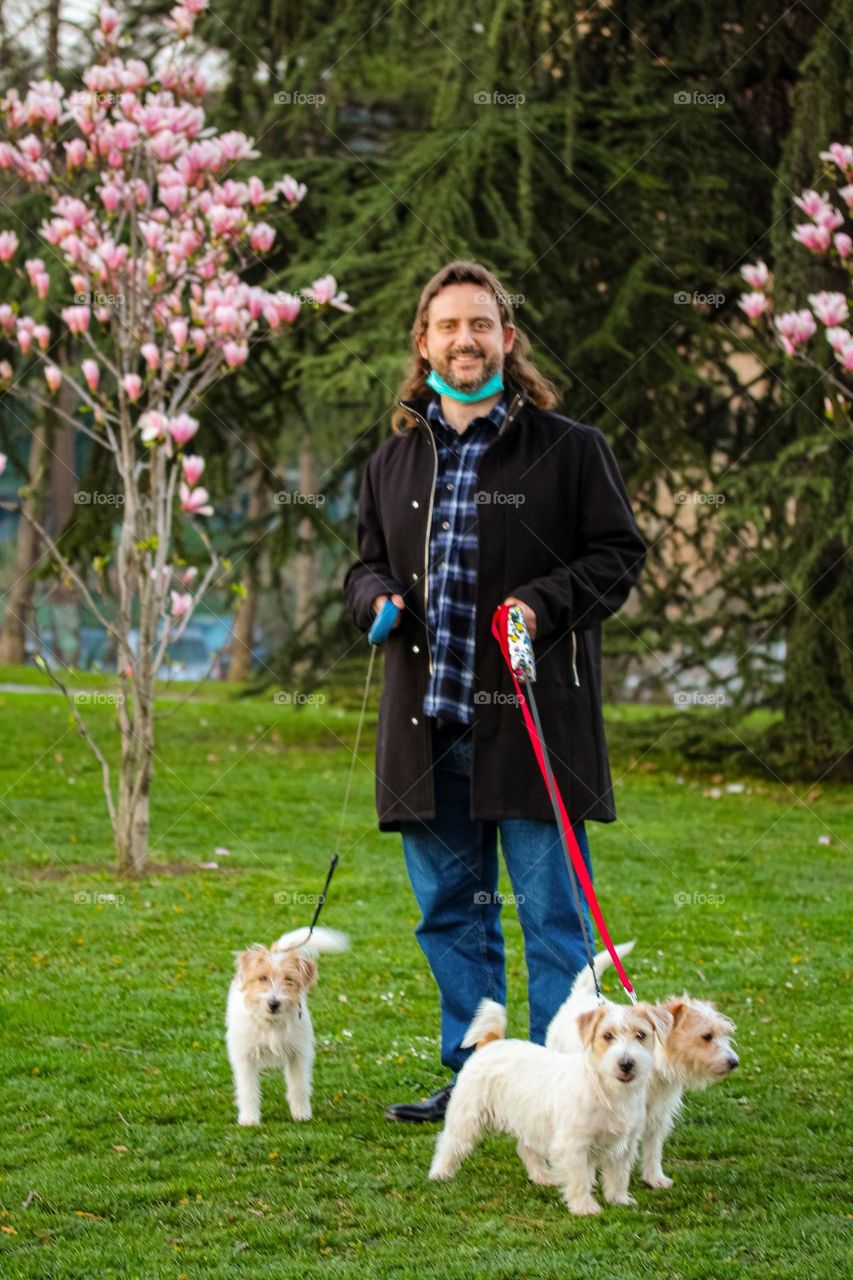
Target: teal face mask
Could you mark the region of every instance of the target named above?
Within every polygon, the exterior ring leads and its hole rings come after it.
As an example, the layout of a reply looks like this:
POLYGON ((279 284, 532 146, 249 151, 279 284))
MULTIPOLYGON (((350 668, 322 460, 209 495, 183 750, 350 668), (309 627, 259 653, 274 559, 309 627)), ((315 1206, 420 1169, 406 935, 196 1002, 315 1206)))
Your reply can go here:
POLYGON ((426 379, 427 385, 438 393, 463 403, 473 403, 489 397, 502 390, 504 386, 502 372, 498 370, 480 389, 472 393, 461 392, 450 386, 435 370, 432 369, 426 379))

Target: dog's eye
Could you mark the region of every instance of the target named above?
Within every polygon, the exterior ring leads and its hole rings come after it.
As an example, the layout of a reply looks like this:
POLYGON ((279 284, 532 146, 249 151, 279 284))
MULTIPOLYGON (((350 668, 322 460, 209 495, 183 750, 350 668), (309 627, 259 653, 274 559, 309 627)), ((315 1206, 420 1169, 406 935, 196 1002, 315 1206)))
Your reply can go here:
POLYGON ((712 1033, 705 1033, 702 1037, 703 1041, 707 1042, 711 1042, 714 1037, 712 1033))
POLYGON ((638 1031, 636 1034, 636 1038, 640 1041, 644 1041, 646 1038, 646 1031, 638 1031))
POLYGON ((614 1038, 614 1033, 610 1031, 606 1031, 608 1032, 603 1033, 603 1039, 608 1042, 611 1042, 614 1038))

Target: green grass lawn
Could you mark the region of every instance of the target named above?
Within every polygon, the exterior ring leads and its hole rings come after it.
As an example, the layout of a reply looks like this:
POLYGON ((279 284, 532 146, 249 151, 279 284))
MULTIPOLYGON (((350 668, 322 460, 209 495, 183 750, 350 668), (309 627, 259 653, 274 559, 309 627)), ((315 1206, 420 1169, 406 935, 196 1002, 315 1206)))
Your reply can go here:
MULTIPOLYGON (((849 913, 844 906, 851 833, 849 800, 838 787, 812 788, 670 759, 665 741, 635 759, 622 748, 622 709, 609 718, 620 821, 589 827, 599 893, 615 937, 640 939, 629 966, 641 997, 656 998, 683 989, 712 998, 738 1022, 742 1067, 728 1082, 692 1099, 668 1149, 667 1169, 678 1181, 669 1193, 638 1189, 638 1208, 608 1208, 597 1220, 571 1218, 555 1189, 529 1186, 509 1138, 490 1137, 450 1185, 425 1181, 436 1130, 384 1122, 384 1103, 429 1094, 446 1080, 437 1055, 437 999, 413 932, 417 917, 396 836, 376 831, 369 733, 356 771, 340 866, 323 921, 351 933, 352 953, 324 958, 312 1008, 318 1039, 313 1123, 291 1122, 277 1075, 266 1076, 262 1128, 237 1129, 223 1039, 224 1004, 234 950, 308 920, 312 907, 298 898, 319 891, 336 835, 356 717, 328 702, 297 709, 271 699, 162 704, 152 831, 154 874, 136 884, 116 880, 97 767, 58 697, 1 693, 0 819, 3 895, 0 1194, 0 1273, 5 1277, 229 1277, 455 1277, 628 1280, 649 1275, 687 1280, 787 1280, 840 1275, 847 1255, 849 1140, 849 913)), ((511 1032, 525 1034, 524 960, 517 920, 506 907, 511 1032)), ((94 703, 85 714, 106 734, 110 709, 94 703)))

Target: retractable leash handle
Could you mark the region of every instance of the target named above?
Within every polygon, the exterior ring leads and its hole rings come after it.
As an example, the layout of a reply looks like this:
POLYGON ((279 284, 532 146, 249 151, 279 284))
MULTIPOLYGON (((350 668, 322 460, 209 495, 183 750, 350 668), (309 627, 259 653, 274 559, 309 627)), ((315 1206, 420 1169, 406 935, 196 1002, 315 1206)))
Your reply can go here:
POLYGON ((387 598, 367 634, 371 649, 352 757, 340 818, 336 843, 336 851, 333 853, 322 892, 319 896, 306 941, 310 939, 326 901, 326 897, 332 877, 340 859, 340 850, 341 837, 349 799, 354 768, 357 756, 371 681, 376 650, 389 636, 400 610, 389 597, 387 598))
MULTIPOLYGON (((574 872, 623 987, 633 1003, 638 999, 613 944, 588 871, 551 769, 532 689, 535 673, 532 646, 520 608, 501 604, 494 612, 491 628, 511 673, 528 733, 562 833, 564 847, 568 850, 574 872), (524 680, 528 687, 530 708, 518 680, 524 680)), ((579 921, 585 942, 586 932, 582 916, 579 921)), ((600 997, 598 980, 592 965, 596 990, 600 997)))

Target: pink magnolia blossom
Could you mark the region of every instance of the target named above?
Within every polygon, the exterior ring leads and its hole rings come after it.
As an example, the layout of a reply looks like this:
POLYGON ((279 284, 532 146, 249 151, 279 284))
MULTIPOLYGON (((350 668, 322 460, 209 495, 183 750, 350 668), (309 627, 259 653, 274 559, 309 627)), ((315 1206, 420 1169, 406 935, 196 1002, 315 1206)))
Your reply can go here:
POLYGON ((156 372, 160 364, 160 354, 159 349, 156 344, 148 342, 142 345, 140 349, 140 353, 145 360, 148 368, 151 372, 156 372))
POLYGON ((830 231, 834 231, 838 227, 842 225, 844 221, 844 217, 842 213, 833 206, 828 205, 816 215, 814 220, 817 225, 830 231))
POLYGON ((285 199, 292 205, 299 203, 305 196, 307 189, 305 183, 300 183, 290 175, 285 175, 284 179, 275 184, 275 189, 281 192, 285 199))
POLYGON ((169 326, 170 332, 175 346, 179 349, 183 348, 187 344, 189 328, 187 321, 183 319, 176 319, 169 326))
POLYGON ((253 250, 258 253, 267 253, 271 248, 275 239, 275 229, 267 223, 258 223, 253 226, 250 232, 250 245, 253 250))
POLYGON ((834 326, 826 329, 825 336, 830 345, 836 353, 841 350, 853 343, 853 337, 847 329, 841 326, 834 326))
POLYGON ((199 425, 198 421, 187 414, 183 413, 169 420, 168 425, 169 432, 176 444, 180 446, 184 445, 196 434, 199 425))
POLYGON ((775 318, 774 323, 780 337, 780 341, 787 354, 794 355, 798 347, 806 343, 816 331, 816 324, 813 314, 807 309, 785 313, 775 318))
POLYGON ((167 437, 167 430, 168 420, 164 414, 156 410, 150 410, 139 417, 139 425, 141 432, 141 439, 146 446, 164 441, 167 437))
POLYGON ((180 618, 184 616, 191 610, 193 600, 191 593, 178 591, 173 589, 170 593, 171 599, 171 606, 173 617, 180 618))
POLYGON ((69 170, 80 166, 85 162, 87 151, 85 140, 78 138, 72 140, 63 144, 66 151, 66 163, 69 170))
POLYGON ((185 585, 190 585, 194 582, 198 575, 199 569, 195 566, 188 566, 180 576, 181 578, 181 582, 185 585))
POLYGON ((839 326, 848 318, 848 309, 845 296, 841 293, 824 291, 819 293, 808 295, 808 301, 817 319, 827 326, 839 326))
POLYGON ((37 342, 41 351, 46 351, 50 344, 50 328, 45 324, 36 324, 33 329, 33 336, 37 342))
POLYGON ((64 308, 61 312, 62 318, 66 323, 71 334, 76 335, 83 334, 89 327, 91 316, 90 308, 84 304, 64 308))
POLYGON ((142 386, 142 379, 138 374, 132 373, 128 373, 122 377, 121 382, 123 388, 131 402, 136 402, 141 394, 142 386))
POLYGON ((183 475, 187 485, 191 488, 196 485, 204 470, 205 466, 205 462, 203 458, 197 455, 192 454, 190 455, 184 455, 181 460, 183 475))
POLYGON ((770 276, 769 270, 762 259, 758 263, 744 265, 741 269, 741 274, 753 290, 763 290, 768 283, 770 276))
POLYGON ((853 251, 853 240, 850 235, 843 233, 837 233, 833 238, 833 242, 836 249, 842 259, 846 259, 853 251))
POLYGON ((237 367, 245 363, 248 355, 248 346, 244 343, 238 343, 231 341, 227 341, 223 346, 223 354, 226 365, 230 368, 237 367))
POLYGON ((792 236, 812 252, 825 252, 831 242, 831 233, 830 228, 810 223, 797 225, 792 236))
POLYGON ((81 367, 88 387, 93 393, 97 390, 100 378, 100 369, 98 363, 92 359, 87 359, 82 362, 81 367))
POLYGON ((6 383, 11 382, 14 376, 14 371, 10 361, 3 359, 5 360, 0 361, 0 382, 6 383))
POLYGON ((794 197, 794 203, 809 217, 815 219, 827 206, 827 197, 813 189, 807 189, 798 197, 794 197))
POLYGON ((845 174, 853 171, 853 146, 836 143, 831 144, 828 150, 819 152, 820 158, 834 164, 845 174))
POLYGON ((18 321, 17 333, 16 335, 20 351, 24 354, 28 353, 32 344, 35 323, 30 317, 25 317, 18 321))
POLYGON ((6 469, 7 463, 7 455, 4 453, 0 453, 0 477, 6 469))
POLYGON ((768 309, 768 301, 766 296, 760 292, 751 292, 740 296, 738 304, 750 319, 755 319, 762 314, 768 309))
POLYGON ((209 495, 204 487, 190 489, 188 485, 182 481, 179 486, 179 498, 183 510, 189 514, 206 515, 213 515, 213 508, 208 502, 209 495))
POLYGON ((44 376, 51 392, 56 392, 60 387, 62 380, 62 375, 60 369, 54 365, 49 364, 44 367, 44 376))
POLYGON ((4 231, 0 233, 0 261, 5 262, 9 262, 18 248, 19 241, 15 231, 4 231))

